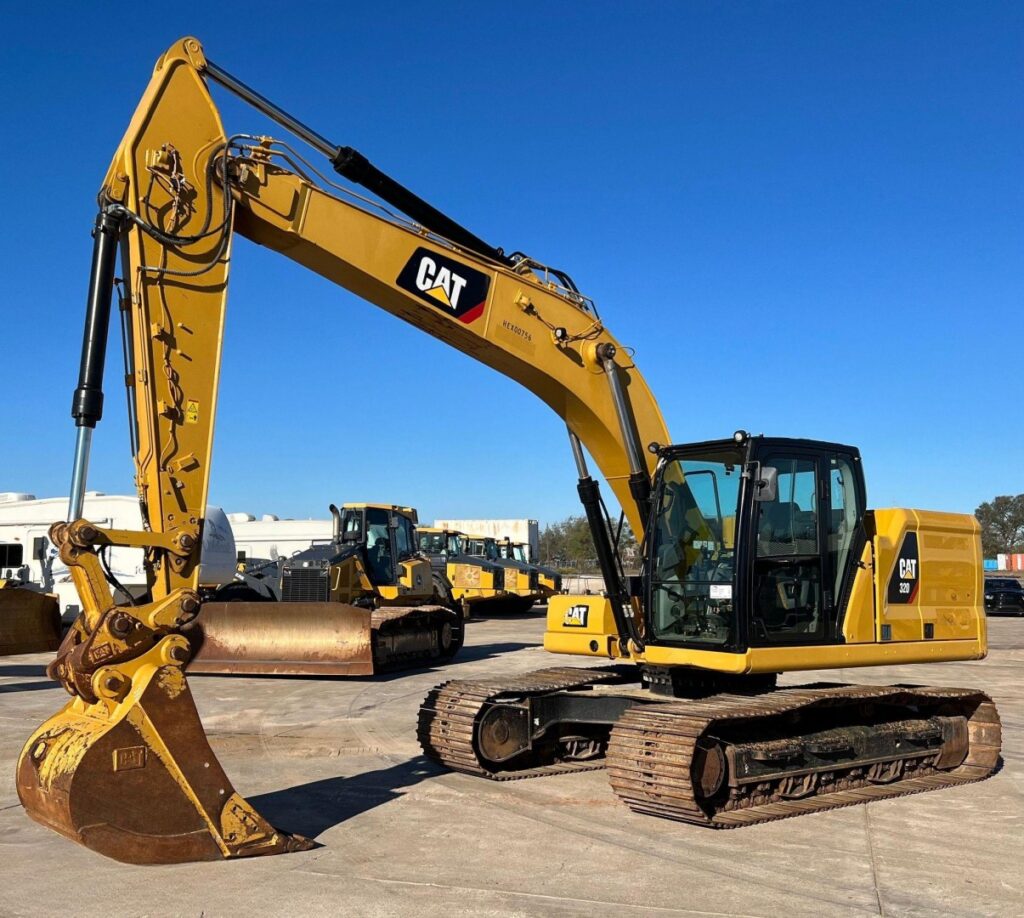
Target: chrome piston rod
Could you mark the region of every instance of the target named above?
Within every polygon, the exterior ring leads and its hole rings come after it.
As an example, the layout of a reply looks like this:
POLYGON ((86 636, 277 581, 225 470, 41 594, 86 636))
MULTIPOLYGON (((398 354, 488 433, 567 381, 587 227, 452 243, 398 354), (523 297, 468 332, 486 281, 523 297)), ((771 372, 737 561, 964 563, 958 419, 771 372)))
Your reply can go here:
POLYGON ((77 434, 68 511, 68 522, 74 521, 82 516, 93 429, 102 416, 103 402, 102 387, 116 262, 121 226, 121 217, 107 210, 101 210, 97 216, 93 234, 94 243, 78 383, 74 393, 71 413, 76 422, 77 434))

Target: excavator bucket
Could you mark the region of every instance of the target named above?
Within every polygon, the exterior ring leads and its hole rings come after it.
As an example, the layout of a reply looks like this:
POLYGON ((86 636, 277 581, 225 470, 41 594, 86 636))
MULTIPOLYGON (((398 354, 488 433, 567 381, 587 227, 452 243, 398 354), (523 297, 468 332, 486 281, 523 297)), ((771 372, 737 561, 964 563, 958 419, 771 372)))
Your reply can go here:
POLYGON ((61 641, 61 620, 57 598, 53 595, 38 593, 22 587, 6 586, 0 580, 0 656, 38 652, 56 651, 61 641))
POLYGON ((333 602, 207 602, 185 632, 194 652, 187 670, 198 673, 340 676, 368 675, 402 663, 451 657, 463 643, 461 617, 444 606, 369 609, 333 602))
POLYGON ((167 655, 168 647, 184 640, 176 635, 163 641, 131 665, 127 684, 99 671, 93 683, 105 696, 92 703, 76 697, 34 733, 22 751, 17 770, 17 791, 31 818, 86 847, 120 861, 137 864, 164 864, 283 853, 313 848, 313 841, 278 831, 265 820, 234 789, 208 743, 183 672, 167 655))

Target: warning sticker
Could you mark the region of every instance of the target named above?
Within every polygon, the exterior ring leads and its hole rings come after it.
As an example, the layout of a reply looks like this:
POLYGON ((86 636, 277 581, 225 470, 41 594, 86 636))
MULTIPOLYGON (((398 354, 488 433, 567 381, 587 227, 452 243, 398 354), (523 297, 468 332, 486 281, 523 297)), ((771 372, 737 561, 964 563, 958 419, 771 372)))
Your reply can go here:
POLYGON ((186 404, 185 413, 185 423, 194 424, 199 422, 199 400, 189 399, 186 404))

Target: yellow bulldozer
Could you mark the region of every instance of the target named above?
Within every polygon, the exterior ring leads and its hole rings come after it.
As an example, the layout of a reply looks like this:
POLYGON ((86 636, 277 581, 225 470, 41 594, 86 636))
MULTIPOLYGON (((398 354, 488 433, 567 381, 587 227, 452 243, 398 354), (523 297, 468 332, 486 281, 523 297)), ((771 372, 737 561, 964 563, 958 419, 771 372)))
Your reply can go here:
POLYGON ((0 579, 0 656, 58 650, 62 632, 61 618, 57 596, 36 591, 26 586, 19 581, 0 579))
MULTIPOLYGON (((808 670, 982 659, 987 652, 978 523, 970 516, 908 509, 870 509, 859 451, 837 442, 736 435, 706 442, 673 444, 655 399, 638 367, 567 273, 524 255, 496 248, 423 201, 351 148, 330 142, 208 59, 197 40, 186 37, 161 56, 100 188, 80 374, 72 409, 78 430, 68 521, 53 525, 50 536, 73 575, 83 609, 48 670, 73 697, 27 739, 17 767, 17 791, 29 816, 95 851, 133 863, 163 863, 272 854, 309 848, 310 842, 273 827, 234 789, 206 739, 184 674, 191 650, 182 630, 200 611, 196 572, 210 464, 231 245, 238 235, 291 259, 519 382, 564 418, 605 588, 602 595, 552 597, 547 614, 546 649, 598 665, 553 667, 517 676, 441 683, 423 701, 418 730, 424 751, 449 767, 482 778, 530 777, 605 766, 616 794, 639 812, 710 826, 735 826, 984 779, 998 764, 1002 729, 995 705, 978 689, 844 684, 776 689, 776 675, 808 670), (136 480, 148 516, 143 531, 101 529, 80 516, 91 436, 102 412, 102 375, 115 274, 127 287, 123 310, 136 480), (149 558, 150 599, 134 606, 115 605, 96 553, 106 544, 142 546, 149 558), (313 158, 288 140, 225 131, 211 93, 214 84, 241 98, 316 151, 313 158), (624 576, 615 531, 583 448, 609 485, 644 550, 642 574, 624 576), (322 176, 325 164, 382 203, 322 176)), ((701 322, 697 316, 668 331, 684 341, 701 322)))
MULTIPOLYGON (((192 652, 188 672, 238 674, 303 675, 363 675, 455 656, 463 641, 462 618, 445 575, 432 570, 431 563, 417 548, 417 514, 414 508, 385 504, 345 503, 341 510, 332 503, 332 538, 327 544, 315 545, 284 560, 281 571, 281 602, 267 602, 242 587, 231 600, 204 602, 198 616, 186 629, 192 652)), ((218 595, 232 594, 230 586, 218 595)))

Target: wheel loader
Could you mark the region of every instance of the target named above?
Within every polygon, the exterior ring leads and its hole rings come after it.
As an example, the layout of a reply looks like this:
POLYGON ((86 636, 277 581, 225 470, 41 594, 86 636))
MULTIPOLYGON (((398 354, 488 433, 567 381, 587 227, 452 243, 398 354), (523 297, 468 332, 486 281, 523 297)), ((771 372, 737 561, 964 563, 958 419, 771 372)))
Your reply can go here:
POLYGON ((434 527, 419 527, 418 532, 420 550, 430 558, 435 571, 444 576, 450 584, 453 597, 459 605, 465 619, 471 618, 474 610, 481 612, 501 605, 507 595, 505 587, 505 568, 499 564, 466 553, 463 546, 464 534, 457 531, 434 527))
POLYGON ((504 568, 504 577, 507 595, 504 605, 504 610, 519 613, 528 611, 543 595, 539 586, 539 573, 528 564, 503 556, 495 538, 480 534, 465 534, 464 539, 465 549, 470 556, 483 558, 504 568))
MULTIPOLYGON (((311 843, 272 826, 234 789, 206 739, 183 671, 191 653, 183 630, 198 613, 197 562, 209 476, 231 245, 237 235, 288 258, 515 380, 564 418, 605 588, 603 596, 554 596, 548 606, 545 648, 590 666, 551 667, 521 675, 441 683, 423 701, 417 734, 426 753, 451 768, 485 779, 523 778, 605 767, 616 795, 638 812, 714 827, 736 826, 985 779, 998 766, 1002 727, 992 699, 976 688, 838 684, 775 688, 778 673, 982 659, 987 653, 979 524, 966 514, 868 506, 860 453, 852 446, 813 440, 747 436, 675 445, 631 349, 621 345, 566 271, 491 245, 399 184, 352 147, 334 144, 211 61, 195 38, 184 38, 161 56, 100 188, 79 380, 71 403, 77 434, 68 517, 49 532, 76 582, 83 610, 47 671, 72 698, 28 738, 18 762, 16 790, 29 816, 99 853, 134 863, 164 863, 273 854, 306 849, 311 843), (80 517, 91 439, 103 407, 102 381, 115 275, 126 287, 121 319, 136 480, 147 514, 143 531, 103 529, 80 517), (150 601, 116 606, 97 553, 106 544, 142 546, 149 556, 150 601), (210 91, 216 84, 282 126, 290 139, 225 131, 210 91), (644 548, 641 574, 624 576, 615 532, 590 463, 596 464, 644 548), (324 177, 328 165, 348 184, 324 177)), ((698 316, 681 316, 673 334, 684 348, 707 333, 698 316)), ((698 411, 703 390, 695 386, 689 400, 698 411)))
POLYGON ((562 577, 560 573, 553 569, 538 564, 530 560, 528 546, 523 542, 514 542, 508 536, 496 540, 501 557, 529 565, 531 569, 537 572, 537 584, 542 599, 546 599, 562 591, 562 577))
POLYGON ((462 618, 447 580, 417 548, 417 514, 414 508, 382 504, 346 503, 342 509, 330 504, 333 522, 331 542, 301 551, 283 562, 281 573, 281 602, 269 602, 242 592, 229 602, 206 602, 186 631, 193 651, 187 671, 202 673, 296 675, 366 675, 432 660, 451 659, 463 644, 462 618))

